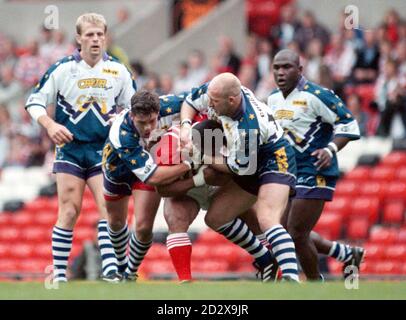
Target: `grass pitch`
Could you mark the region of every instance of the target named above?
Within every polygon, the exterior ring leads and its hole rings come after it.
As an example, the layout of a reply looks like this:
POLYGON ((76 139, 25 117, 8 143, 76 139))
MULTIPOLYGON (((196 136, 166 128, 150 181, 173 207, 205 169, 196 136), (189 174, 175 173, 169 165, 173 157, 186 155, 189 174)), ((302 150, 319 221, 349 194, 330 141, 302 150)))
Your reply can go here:
POLYGON ((253 281, 198 281, 188 284, 180 284, 176 282, 162 281, 140 281, 136 283, 128 283, 112 284, 100 282, 93 282, 73 281, 67 284, 60 285, 59 289, 45 289, 43 282, 6 282, 0 283, 0 299, 43 300, 62 300, 66 299, 77 300, 87 299, 94 300, 104 299, 111 300, 226 300, 286 300, 295 299, 318 300, 341 299, 388 299, 393 300, 406 299, 406 281, 359 281, 359 289, 346 289, 343 281, 320 283, 304 283, 300 284, 286 283, 261 283, 253 281))

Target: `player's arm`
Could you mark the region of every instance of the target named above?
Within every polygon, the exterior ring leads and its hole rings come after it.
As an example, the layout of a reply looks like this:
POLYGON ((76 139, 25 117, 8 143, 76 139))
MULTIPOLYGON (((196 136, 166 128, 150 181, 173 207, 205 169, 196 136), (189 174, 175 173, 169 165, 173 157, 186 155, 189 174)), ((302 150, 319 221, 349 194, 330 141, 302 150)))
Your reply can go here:
POLYGON ((182 149, 183 147, 190 148, 191 144, 191 132, 192 120, 195 115, 198 112, 185 101, 182 105, 180 115, 181 122, 180 137, 180 142, 182 149))
POLYGON ((156 186, 161 185, 168 184, 178 179, 190 170, 191 166, 185 162, 180 164, 172 166, 157 166, 153 173, 148 179, 144 181, 146 183, 150 185, 156 186))
POLYGON ((28 99, 25 107, 33 119, 41 125, 46 130, 48 135, 53 142, 53 143, 57 144, 70 143, 73 139, 73 134, 64 126, 55 122, 51 117, 49 117, 46 111, 46 106, 51 103, 54 103, 56 99, 56 82, 55 75, 60 69, 53 72, 49 69, 40 81, 31 94, 28 99))
POLYGON ((312 156, 316 156, 318 160, 315 163, 318 170, 329 167, 335 154, 347 145, 350 141, 360 139, 360 132, 358 124, 356 120, 340 98, 331 91, 326 91, 316 105, 317 112, 325 122, 330 123, 334 128, 334 138, 323 148, 315 150, 312 154, 312 156), (334 105, 334 109, 330 107, 334 105))
POLYGON ((164 197, 173 197, 183 195, 189 190, 195 187, 201 186, 205 184, 215 186, 219 186, 224 185, 231 179, 230 175, 221 173, 217 171, 210 167, 202 166, 199 170, 197 174, 192 177, 176 181, 172 183, 164 185, 157 186, 157 191, 164 197))

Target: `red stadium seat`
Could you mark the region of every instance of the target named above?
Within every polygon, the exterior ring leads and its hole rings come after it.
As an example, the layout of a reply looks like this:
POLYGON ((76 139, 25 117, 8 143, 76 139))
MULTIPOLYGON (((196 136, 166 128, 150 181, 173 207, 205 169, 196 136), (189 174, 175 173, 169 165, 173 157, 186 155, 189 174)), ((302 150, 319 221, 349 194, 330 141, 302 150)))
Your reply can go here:
POLYGON ((52 261, 48 260, 40 259, 30 259, 28 260, 23 260, 18 263, 18 271, 26 272, 41 273, 45 272, 45 268, 49 265, 52 265, 52 261))
POLYGON ((146 256, 146 259, 153 260, 159 260, 166 259, 170 259, 170 257, 166 246, 162 244, 156 243, 152 245, 148 252, 146 256))
POLYGON ((360 271, 362 275, 370 275, 375 273, 375 267, 374 269, 375 264, 374 262, 370 262, 370 261, 366 259, 361 265, 360 267, 360 271))
POLYGON ((209 255, 209 253, 212 247, 209 245, 202 243, 194 243, 192 249, 192 259, 199 259, 197 260, 203 259, 207 259, 209 255))
POLYGON ((401 273, 402 275, 406 275, 406 264, 405 262, 402 266, 401 273))
POLYGON ((237 266, 239 267, 235 270, 233 271, 240 273, 252 273, 252 274, 256 272, 256 269, 254 268, 252 263, 241 263, 237 266))
POLYGON ((394 201, 385 204, 383 214, 383 221, 384 223, 393 224, 400 224, 403 222, 404 218, 404 214, 405 210, 403 202, 398 201, 394 201))
POLYGON ((365 181, 369 180, 369 176, 370 174, 371 168, 367 166, 359 166, 348 172, 345 176, 345 180, 350 181, 358 182, 361 181, 365 181))
POLYGON ((0 272, 15 272, 18 267, 18 262, 14 259, 0 259, 0 272))
POLYGON ((389 261, 381 261, 376 263, 374 267, 375 271, 376 274, 389 275, 396 275, 401 274, 402 270, 402 263, 400 263, 389 261))
POLYGON ((336 196, 351 196, 356 192, 358 192, 359 185, 357 182, 349 180, 339 180, 336 186, 335 195, 336 196))
POLYGON ((368 219, 365 217, 354 217, 349 220, 348 224, 347 233, 347 237, 350 239, 356 240, 365 239, 368 237, 369 225, 370 225, 368 219))
POLYGON ((396 180, 402 182, 406 182, 406 165, 404 165, 400 167, 397 170, 397 176, 396 180))
POLYGON ((337 239, 340 237, 343 219, 343 218, 340 214, 334 213, 327 214, 327 212, 326 212, 321 215, 321 216, 318 222, 315 227, 315 231, 322 229, 329 229, 330 231, 331 239, 337 239))
POLYGON ((400 243, 406 244, 406 230, 405 228, 401 228, 398 232, 397 242, 400 243))
POLYGON ((97 206, 94 200, 92 199, 93 200, 83 201, 82 203, 81 214, 84 214, 88 212, 93 212, 98 210, 97 206))
POLYGON ((42 212, 38 212, 38 213, 34 215, 34 220, 35 224, 37 224, 48 227, 51 226, 52 226, 56 223, 57 217, 57 212, 43 211, 42 212))
POLYGON ((385 253, 385 257, 386 259, 391 261, 406 262, 406 246, 403 244, 399 244, 395 245, 390 245, 386 247, 385 253))
POLYGON ((44 229, 43 227, 34 227, 30 226, 32 227, 27 227, 23 230, 22 235, 22 239, 28 243, 40 243, 44 241, 51 241, 51 230, 44 229))
POLYGON ((375 226, 371 229, 370 236, 370 242, 380 244, 392 244, 396 242, 398 237, 398 230, 393 228, 387 228, 379 226, 375 226))
POLYGON ((362 196, 371 197, 375 197, 379 198, 380 201, 384 199, 385 195, 385 192, 384 192, 387 188, 387 182, 369 181, 364 183, 363 182, 360 186, 358 183, 358 188, 357 193, 358 193, 362 196))
POLYGON ((406 198, 406 182, 393 182, 389 184, 385 192, 385 199, 388 200, 396 200, 403 201, 405 204, 406 198))
POLYGON ((4 243, 0 243, 0 260, 8 258, 10 253, 10 250, 12 250, 12 246, 9 244, 4 243))
POLYGON ((351 217, 367 217, 371 225, 377 221, 379 213, 379 198, 377 197, 357 197, 352 201, 351 206, 351 217))
POLYGON ((27 203, 24 208, 26 210, 32 213, 36 213, 39 211, 55 211, 56 213, 57 207, 57 202, 55 205, 55 200, 53 200, 53 198, 44 197, 40 197, 28 203, 27 203))
POLYGON ((228 240, 223 236, 216 232, 212 230, 208 229, 200 234, 196 241, 196 242, 200 243, 204 243, 216 245, 222 243, 228 243, 228 240))
POLYGON ((10 257, 21 259, 28 259, 32 258, 34 253, 35 247, 34 245, 23 243, 16 243, 18 244, 13 244, 12 249, 11 251, 10 249, 10 257))
POLYGON ((343 264, 335 259, 329 258, 328 260, 328 264, 329 272, 334 275, 341 275, 342 273, 343 264))
POLYGON ((350 213, 351 199, 350 197, 334 197, 333 201, 325 203, 325 210, 327 211, 331 211, 339 213, 343 216, 344 220, 350 213))
POLYGON ((363 247, 366 251, 365 260, 368 261, 375 261, 384 259, 385 255, 386 246, 380 244, 372 243, 367 243, 363 245, 363 247))
POLYGON ((208 274, 213 273, 223 273, 229 271, 229 266, 228 262, 222 259, 216 259, 218 260, 197 261, 192 261, 191 267, 193 273, 204 273, 208 274))
POLYGON ((95 227, 95 224, 99 222, 100 217, 99 213, 96 211, 90 211, 86 212, 83 212, 81 213, 77 222, 77 225, 88 227, 95 227))
POLYGON ((34 220, 34 216, 30 214, 24 213, 15 213, 17 214, 13 215, 9 223, 11 225, 13 225, 17 227, 22 228, 32 225, 34 220))
POLYGON ((387 167, 392 167, 397 168, 401 166, 406 164, 406 152, 398 151, 394 151, 384 157, 381 161, 382 164, 387 167))
POLYGON ((82 242, 83 241, 90 240, 94 240, 96 236, 96 232, 95 228, 91 227, 79 227, 75 228, 73 237, 74 241, 82 242))
POLYGON ((48 242, 44 242, 40 244, 36 245, 35 249, 35 253, 34 253, 37 258, 46 259, 51 259, 52 257, 52 252, 51 243, 50 241, 48 242))
POLYGON ((3 213, 0 212, 0 226, 4 225, 7 226, 8 226, 11 219, 11 214, 3 213))
POLYGON ((166 259, 162 260, 154 260, 144 261, 141 265, 140 272, 144 273, 148 276, 150 276, 153 274, 160 274, 175 273, 175 271, 172 262, 169 260, 166 259))
POLYGON ((360 84, 362 85, 357 85, 355 88, 355 92, 361 97, 362 105, 362 109, 366 112, 371 112, 370 104, 375 98, 375 88, 373 84, 360 84))
POLYGON ((227 261, 230 265, 234 265, 238 264, 239 257, 241 253, 239 252, 242 251, 242 255, 244 255, 244 250, 236 245, 232 244, 233 243, 229 243, 227 244, 223 244, 216 246, 212 247, 212 249, 209 253, 209 259, 218 260, 222 260, 227 261))
POLYGON ((370 173, 370 178, 371 180, 380 181, 385 181, 389 182, 394 180, 396 175, 396 171, 395 168, 383 166, 377 166, 372 169, 370 173))
POLYGON ((13 243, 14 241, 18 241, 20 236, 20 230, 16 227, 8 227, 3 229, 2 229, 0 233, 0 242, 7 243, 13 243))

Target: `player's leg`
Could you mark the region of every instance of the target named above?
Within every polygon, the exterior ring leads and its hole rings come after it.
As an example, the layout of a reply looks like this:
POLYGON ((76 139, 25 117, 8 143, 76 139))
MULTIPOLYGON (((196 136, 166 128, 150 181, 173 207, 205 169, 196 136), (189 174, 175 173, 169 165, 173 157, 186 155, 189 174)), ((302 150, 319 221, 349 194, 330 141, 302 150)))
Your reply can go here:
POLYGON ((189 227, 196 217, 200 209, 196 201, 187 196, 181 196, 183 197, 170 198, 166 198, 164 202, 164 216, 168 226, 167 248, 180 281, 184 282, 192 280, 191 269, 191 262, 192 244, 187 233, 189 227))
MULTIPOLYGON (((266 237, 266 234, 262 232, 258 220, 256 213, 257 207, 256 203, 239 217, 246 223, 248 227, 262 244, 265 247, 272 253, 272 249, 266 237)), ((254 265, 258 270, 257 274, 257 278, 261 278, 263 280, 268 278, 271 280, 276 280, 278 273, 278 266, 277 262, 275 258, 272 254, 272 263, 265 271, 262 267, 261 269, 255 262, 254 265)))
POLYGON ((98 209, 100 215, 100 219, 98 223, 98 241, 99 249, 101 254, 102 262, 102 268, 103 278, 108 277, 109 274, 113 274, 117 273, 117 267, 116 262, 114 258, 116 254, 109 235, 108 219, 108 215, 106 207, 106 201, 103 195, 103 176, 101 170, 87 179, 87 184, 92 193, 98 209))
MULTIPOLYGON (((267 183, 261 185, 259 188, 257 206, 257 215, 260 226, 264 231, 271 246, 274 255, 282 272, 283 279, 298 281, 298 273, 297 262, 294 243, 291 237, 284 227, 281 224, 281 218, 288 203, 289 195, 291 187, 289 185, 276 183, 267 183)), ((269 176, 270 182, 274 177, 269 176)))
POLYGON ((125 276, 129 279, 136 279, 138 269, 148 251, 152 244, 153 233, 152 233, 155 217, 160 204, 161 196, 153 189, 147 190, 143 189, 136 189, 133 191, 134 201, 134 213, 135 217, 134 222, 134 228, 135 232, 130 235, 130 247, 128 265, 125 272, 125 276))
POLYGON ((117 249, 117 248, 126 225, 127 225, 128 209, 128 204, 130 196, 125 196, 109 197, 105 196, 106 200, 106 207, 108 214, 108 223, 107 230, 108 234, 103 236, 104 240, 108 239, 113 247, 113 254, 109 254, 106 258, 106 265, 104 266, 103 273, 103 279, 107 281, 116 282, 120 280, 121 278, 118 261, 118 258, 122 252, 119 249, 124 246, 124 253, 128 240, 124 239, 125 244, 117 249), (106 274, 105 270, 110 269, 111 271, 106 274))
POLYGON ((85 180, 73 175, 65 173, 56 173, 56 179, 58 195, 58 216, 57 221, 53 229, 52 238, 52 249, 54 272, 54 281, 67 281, 66 272, 68 261, 72 245, 73 233, 73 229, 75 225, 81 209, 83 192, 84 192, 85 180))
POLYGON ((262 231, 259 224, 258 219, 256 215, 256 204, 254 204, 254 206, 246 211, 240 215, 240 218, 246 223, 249 228, 263 245, 266 247, 270 246, 269 245, 268 240, 267 242, 266 236, 262 231))
POLYGON ((254 258, 256 263, 262 268, 266 268, 272 264, 272 257, 268 249, 264 247, 251 231, 243 220, 238 217, 250 208, 257 201, 255 196, 241 189, 234 181, 230 181, 229 183, 218 190, 214 196, 206 215, 205 220, 206 224, 215 231, 221 234, 231 241, 245 250, 254 258))
POLYGON ((348 272, 346 272, 346 266, 353 266, 359 269, 364 257, 365 253, 364 248, 357 246, 352 246, 335 241, 331 241, 324 238, 319 234, 313 231, 312 230, 310 237, 317 249, 318 253, 324 254, 335 259, 340 262, 343 262, 343 269, 344 277, 348 276, 348 272))
POLYGON ((310 237, 310 233, 316 224, 322 212, 324 205, 324 200, 316 199, 293 199, 287 223, 287 229, 295 243, 296 251, 298 257, 302 268, 308 280, 319 280, 323 277, 321 277, 318 265, 318 258, 317 249, 310 237))

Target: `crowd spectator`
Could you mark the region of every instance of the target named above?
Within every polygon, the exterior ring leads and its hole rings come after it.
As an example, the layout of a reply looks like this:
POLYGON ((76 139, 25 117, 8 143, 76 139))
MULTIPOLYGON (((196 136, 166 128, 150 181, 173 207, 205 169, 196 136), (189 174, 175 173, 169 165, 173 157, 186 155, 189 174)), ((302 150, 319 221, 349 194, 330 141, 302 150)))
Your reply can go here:
POLYGON ((270 31, 270 38, 273 44, 279 49, 286 48, 288 44, 294 40, 295 34, 300 27, 300 23, 297 17, 297 12, 296 7, 292 4, 287 4, 286 6, 282 7, 281 12, 281 21, 279 25, 273 26, 270 31))
POLYGON ((192 50, 188 57, 188 76, 189 88, 193 87, 197 87, 199 86, 208 80, 208 73, 209 71, 206 65, 205 57, 202 51, 196 49, 192 50))
POLYGON ((219 49, 217 58, 219 59, 219 73, 224 72, 230 72, 237 75, 239 71, 241 63, 241 60, 239 56, 235 51, 233 42, 231 38, 226 36, 220 36, 218 41, 219 45, 219 49))
POLYGON ((366 113, 362 110, 362 106, 361 99, 357 94, 353 93, 348 96, 346 102, 347 107, 351 112, 357 121, 360 129, 360 133, 362 137, 367 135, 367 127, 368 117, 366 113))
POLYGON ((187 62, 183 61, 181 61, 178 66, 177 73, 177 74, 174 79, 174 93, 177 94, 190 90, 188 76, 188 66, 187 62))
POLYGON ((353 70, 353 80, 356 84, 363 83, 373 83, 376 79, 378 74, 379 68, 379 61, 380 55, 378 43, 377 43, 374 31, 373 30, 364 32, 364 39, 365 41, 363 47, 356 51, 356 58, 353 70))
POLYGON ((309 43, 307 47, 306 54, 307 62, 304 71, 305 76, 311 81, 318 83, 320 82, 320 69, 323 62, 323 45, 320 39, 314 37, 309 43))
POLYGON ((46 59, 42 57, 39 53, 39 46, 38 41, 33 39, 28 44, 27 49, 25 54, 19 58, 15 68, 15 75, 25 89, 29 89, 36 85, 43 73, 45 73, 49 66, 49 64, 46 59))
POLYGON ((301 51, 305 52, 307 45, 311 40, 316 38, 320 40, 323 46, 323 48, 328 45, 329 41, 329 33, 326 28, 317 22, 312 12, 308 11, 305 11, 301 20, 300 26, 295 33, 294 40, 298 42, 301 51))
POLYGON ((405 92, 401 85, 398 75, 398 66, 395 60, 390 59, 386 63, 383 72, 379 77, 376 83, 375 94, 376 101, 378 105, 381 116, 381 120, 378 129, 378 134, 385 137, 389 136, 391 132, 392 122, 396 114, 400 115, 403 123, 404 131, 406 128, 406 107, 405 92))

